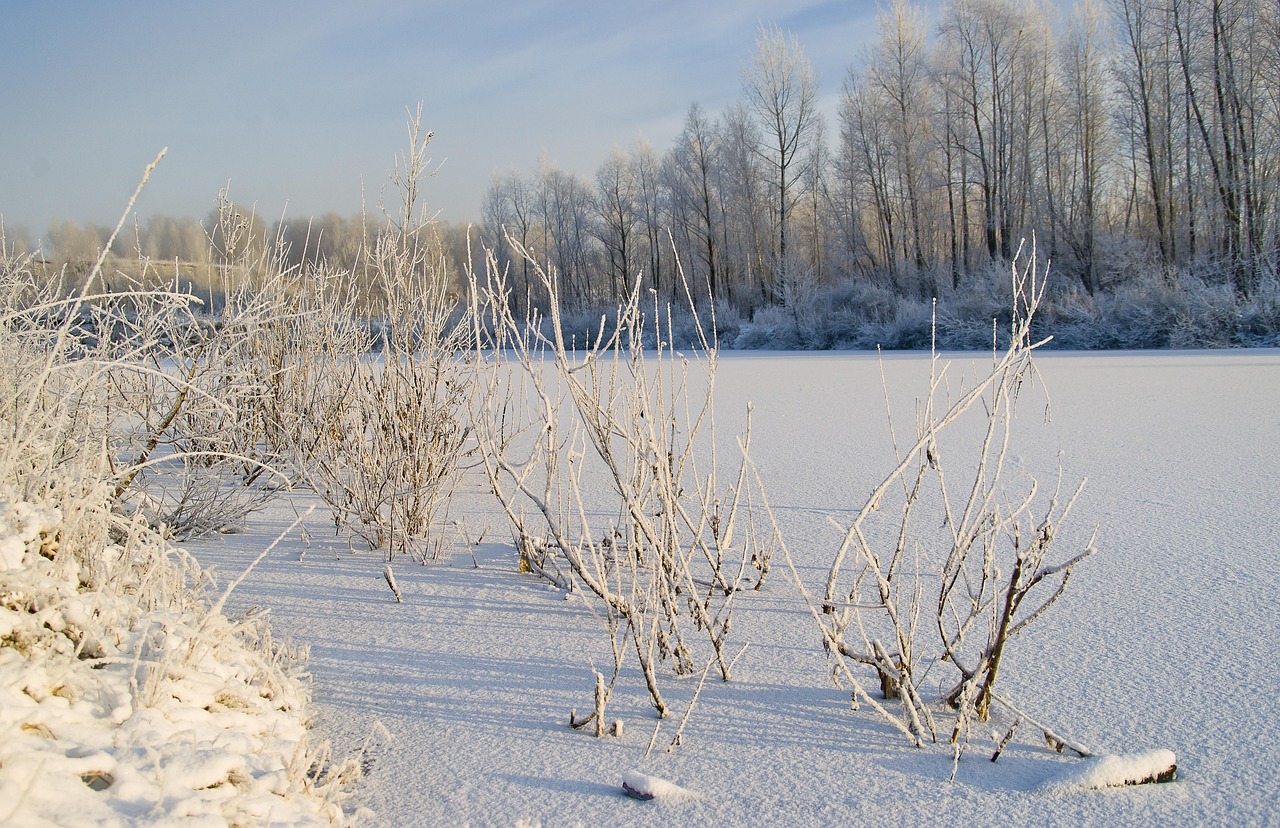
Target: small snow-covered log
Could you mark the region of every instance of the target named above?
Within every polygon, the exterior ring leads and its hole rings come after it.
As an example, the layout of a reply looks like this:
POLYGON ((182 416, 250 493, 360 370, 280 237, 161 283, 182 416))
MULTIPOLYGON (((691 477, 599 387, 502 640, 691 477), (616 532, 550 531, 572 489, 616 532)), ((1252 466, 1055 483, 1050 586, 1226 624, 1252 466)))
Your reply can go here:
POLYGON ((1040 788, 1045 792, 1056 796, 1086 790, 1160 782, 1173 781, 1176 777, 1176 757, 1172 751, 1165 749, 1157 749, 1135 754, 1095 756, 1084 759, 1059 775, 1045 782, 1040 788))
POLYGON ((641 800, 659 800, 665 802, 681 802, 700 798, 700 794, 681 787, 671 782, 635 771, 628 771, 623 774, 622 787, 625 792, 633 798, 641 800))

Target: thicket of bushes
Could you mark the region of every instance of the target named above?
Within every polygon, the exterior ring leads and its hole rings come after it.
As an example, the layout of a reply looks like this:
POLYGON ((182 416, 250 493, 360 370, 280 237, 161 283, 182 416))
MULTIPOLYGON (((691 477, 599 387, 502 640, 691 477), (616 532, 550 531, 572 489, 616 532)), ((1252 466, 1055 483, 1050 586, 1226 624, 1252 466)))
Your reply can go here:
MULTIPOLYGON (((1168 275, 1147 272, 1109 290, 1090 295, 1048 269, 1049 286, 1034 323, 1036 335, 1053 337, 1047 348, 1082 350, 1280 347, 1280 282, 1265 279, 1251 297, 1241 298, 1227 280, 1204 272, 1181 270, 1168 275)), ((926 350, 931 346, 935 306, 937 346, 951 351, 991 348, 994 332, 1002 334, 1009 322, 1008 274, 1005 268, 994 266, 970 280, 962 290, 941 289, 936 300, 899 297, 888 287, 872 282, 850 282, 816 290, 787 307, 771 307, 758 312, 749 322, 724 307, 719 315, 724 346, 737 349, 885 349, 926 350)))
MULTIPOLYGON (((349 820, 341 805, 360 770, 355 763, 330 763, 326 746, 310 740, 304 652, 276 641, 260 615, 231 619, 223 614, 225 599, 191 556, 172 545, 171 527, 154 507, 157 491, 143 484, 156 473, 153 460, 166 457, 180 485, 202 480, 207 493, 229 491, 230 501, 243 502, 244 483, 227 487, 229 472, 245 460, 187 442, 207 424, 175 426, 186 415, 226 405, 192 382, 228 356, 212 327, 190 315, 190 296, 170 291, 101 292, 98 261, 68 294, 64 279, 49 280, 30 257, 0 251, 0 602, 0 821, 15 824, 147 824, 181 817, 239 824, 343 825, 349 820)), ((222 498, 210 495, 214 513, 226 516, 222 498)))

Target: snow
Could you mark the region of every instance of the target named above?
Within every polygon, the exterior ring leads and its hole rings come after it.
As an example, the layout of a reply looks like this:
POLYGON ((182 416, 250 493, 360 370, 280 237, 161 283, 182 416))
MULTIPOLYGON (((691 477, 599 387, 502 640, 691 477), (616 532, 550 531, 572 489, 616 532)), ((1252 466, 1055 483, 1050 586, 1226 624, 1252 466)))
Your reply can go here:
POLYGON ((635 771, 627 771, 622 776, 622 788, 630 797, 644 801, 655 801, 667 803, 678 803, 698 799, 699 795, 672 782, 635 771))
MULTIPOLYGON (((606 714, 623 722, 622 735, 597 738, 568 727, 569 710, 591 709, 595 666, 610 665, 608 638, 590 604, 518 570, 508 528, 480 481, 471 477, 450 506, 455 553, 428 566, 393 560, 401 604, 387 587, 383 556, 353 549, 319 510, 266 557, 229 596, 228 617, 269 610, 274 636, 310 650, 312 738, 333 738, 337 756, 363 752, 364 777, 345 809, 368 808, 374 825, 822 825, 838 823, 970 825, 1261 824, 1280 822, 1280 644, 1280 539, 1275 508, 1280 492, 1280 351, 1043 355, 1037 358, 1051 419, 1038 386, 1026 392, 1008 473, 1053 479, 1060 456, 1066 482, 1089 479, 1065 532, 1086 535, 1097 525, 1099 553, 1080 566, 1061 603, 1012 645, 1001 673, 1002 690, 1038 720, 1102 755, 1089 761, 1051 751, 1026 723, 995 763, 988 761, 1007 720, 975 732, 951 783, 952 753, 941 745, 917 749, 833 684, 813 621, 779 564, 761 592, 739 595, 733 640, 749 644, 730 683, 706 682, 677 748, 666 750, 698 680, 668 684, 674 717, 656 720, 637 672, 624 669, 606 714), (1139 771, 1167 755, 1178 757, 1176 782, 1094 790, 1139 771), (643 802, 625 794, 624 778, 656 792, 696 791, 643 802)), ((14 824, 134 824, 187 813, 217 821, 235 793, 247 820, 265 823, 268 800, 284 809, 279 819, 305 821, 295 800, 271 793, 285 785, 283 744, 294 744, 302 725, 247 688, 244 665, 196 658, 165 676, 164 704, 134 705, 128 683, 135 652, 151 663, 199 639, 200 620, 180 615, 132 622, 130 639, 102 644, 130 657, 97 671, 54 662, 15 685, 9 648, 0 652, 0 823, 16 805, 14 824), (115 783, 97 792, 80 775, 110 772, 115 783), (74 700, 54 692, 61 685, 82 688, 74 700), (212 704, 230 686, 237 704, 212 704)), ((722 354, 716 388, 722 457, 732 450, 735 426, 753 402, 752 451, 808 588, 822 582, 839 534, 828 521, 857 508, 892 460, 881 388, 881 362, 869 354, 722 354)), ((226 582, 236 578, 309 503, 301 497, 251 517, 244 533, 188 543, 188 550, 226 582)), ((928 356, 894 353, 883 360, 900 434, 913 426, 913 401, 928 375, 928 356)), ((66 593, 41 611, 54 628, 103 611, 66 593)), ((953 382, 980 369, 988 355, 954 355, 953 382)), ((0 629, 28 623, 7 612, 0 629)), ((2 537, 21 533, 15 515, 2 537)))
POLYGON ((1174 752, 1164 749, 1157 749, 1134 754, 1088 757, 1049 780, 1040 789, 1049 795, 1062 795, 1096 789, 1141 784, 1161 779, 1165 774, 1170 774, 1177 764, 1174 752))
POLYGON ((305 708, 308 696, 288 653, 261 639, 267 630, 252 619, 232 622, 179 588, 195 571, 189 558, 140 527, 123 545, 107 544, 89 565, 69 544, 89 542, 64 522, 59 510, 27 502, 11 492, 0 494, 0 534, 5 546, 17 546, 0 575, 0 825, 11 826, 226 825, 236 824, 327 825, 343 822, 340 787, 319 785, 305 776, 310 763, 321 756, 309 747, 305 708))

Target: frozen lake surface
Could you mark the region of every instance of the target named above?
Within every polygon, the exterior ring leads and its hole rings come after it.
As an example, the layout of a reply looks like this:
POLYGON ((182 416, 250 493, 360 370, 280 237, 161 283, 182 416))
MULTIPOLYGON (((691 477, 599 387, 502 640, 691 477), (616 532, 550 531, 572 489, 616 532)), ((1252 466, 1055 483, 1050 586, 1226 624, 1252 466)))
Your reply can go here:
MULTIPOLYGON (((391 739, 373 736, 359 801, 384 825, 755 825, 898 824, 1129 825, 1267 824, 1280 818, 1280 422, 1280 353, 1275 350, 1179 353, 1044 353, 1037 358, 1040 379, 1021 402, 1008 480, 1030 472, 1051 487, 1060 455, 1066 485, 1089 478, 1067 528, 1073 538, 1097 528, 1098 553, 1078 568, 1061 603, 1013 644, 1000 682, 1030 713, 1101 754, 1171 749, 1179 761, 1176 783, 1058 795, 1041 788, 1077 760, 1049 752, 1029 729, 993 765, 990 739, 978 732, 952 783, 950 754, 939 745, 916 750, 870 712, 850 712, 848 692, 832 684, 816 628, 783 566, 776 564, 765 588, 737 604, 735 640, 749 643, 731 683, 707 682, 679 749, 662 750, 678 722, 667 720, 652 756, 643 758, 656 723, 637 672, 624 672, 608 712, 625 723, 622 737, 597 739, 567 727, 570 709, 589 710, 593 680, 588 661, 608 663, 608 640, 588 605, 518 571, 505 518, 477 479, 468 479, 451 510, 475 548, 462 545, 437 565, 393 564, 405 602, 397 605, 382 577, 382 556, 351 551, 316 511, 307 539, 288 538, 237 589, 227 610, 269 607, 277 634, 310 645, 317 727, 343 752, 358 748, 381 722, 391 739), (634 770, 697 794, 645 802, 624 795, 622 775, 634 770)), ((912 432, 914 399, 927 390, 928 355, 724 353, 716 380, 720 439, 728 444, 753 403, 752 452, 808 588, 819 589, 840 536, 828 521, 857 509, 892 464, 881 375, 882 363, 900 436, 912 432)), ((229 581, 295 518, 294 506, 279 504, 250 519, 249 532, 186 545, 229 581)), ((946 355, 954 383, 974 374, 990 356, 946 355)), ((697 680, 667 685, 678 713, 692 695, 697 680)))

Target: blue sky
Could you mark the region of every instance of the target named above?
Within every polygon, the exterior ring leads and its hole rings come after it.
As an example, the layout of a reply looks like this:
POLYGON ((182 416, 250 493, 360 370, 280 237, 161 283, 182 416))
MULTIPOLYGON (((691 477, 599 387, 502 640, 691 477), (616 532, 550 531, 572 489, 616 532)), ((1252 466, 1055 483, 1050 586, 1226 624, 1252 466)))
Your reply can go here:
POLYGON ((533 171, 543 150, 557 167, 591 176, 614 146, 628 147, 641 135, 663 152, 677 133, 692 101, 714 114, 741 98, 741 76, 762 22, 796 34, 821 78, 826 110, 832 112, 844 73, 875 33, 875 0, 756 2, 599 2, 552 0, 500 3, 485 0, 297 2, 223 0, 217 3, 151 2, 11 2, 0 13, 6 34, 0 56, 0 104, 7 124, 0 132, 0 213, 8 226, 23 225, 39 236, 54 217, 113 225, 147 163, 166 145, 169 152, 138 203, 139 212, 203 217, 224 185, 237 203, 252 204, 269 220, 327 212, 356 213, 363 197, 374 206, 404 141, 406 110, 422 101, 426 126, 435 131, 431 157, 443 166, 425 188, 428 203, 450 221, 478 220, 484 191, 495 171, 533 171))

